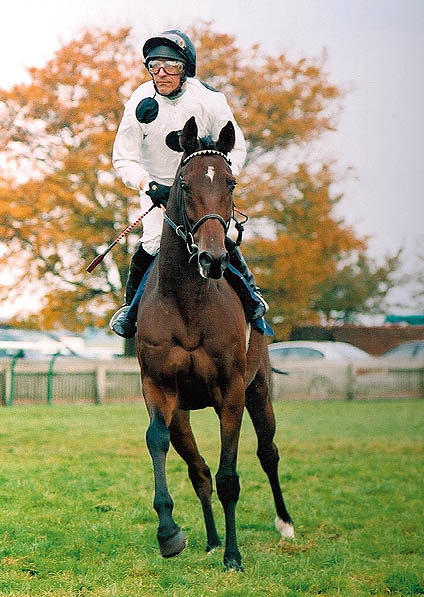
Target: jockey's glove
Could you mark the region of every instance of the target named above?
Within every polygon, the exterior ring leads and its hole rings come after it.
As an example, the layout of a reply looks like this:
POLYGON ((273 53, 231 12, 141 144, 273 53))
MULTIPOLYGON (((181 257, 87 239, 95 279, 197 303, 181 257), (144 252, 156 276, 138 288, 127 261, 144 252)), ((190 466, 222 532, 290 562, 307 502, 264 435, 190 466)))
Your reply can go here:
POLYGON ((155 181, 151 181, 149 184, 149 189, 145 192, 151 199, 153 203, 156 207, 160 207, 162 205, 166 207, 170 192, 171 187, 159 183, 155 181))

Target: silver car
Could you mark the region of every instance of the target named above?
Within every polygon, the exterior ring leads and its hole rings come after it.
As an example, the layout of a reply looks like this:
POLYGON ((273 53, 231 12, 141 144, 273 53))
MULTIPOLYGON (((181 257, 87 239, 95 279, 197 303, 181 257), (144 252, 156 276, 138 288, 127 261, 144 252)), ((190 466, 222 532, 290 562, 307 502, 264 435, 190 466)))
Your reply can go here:
POLYGON ((424 363, 424 339, 422 340, 416 340, 404 342, 382 354, 379 358, 383 359, 387 359, 401 361, 418 360, 424 363))
POLYGON ((359 362, 369 361, 373 358, 366 352, 348 343, 327 341, 287 341, 274 343, 269 345, 269 352, 272 369, 272 394, 274 399, 297 399, 301 398, 312 399, 343 398, 349 397, 349 393, 353 394, 356 382, 355 365, 359 362))

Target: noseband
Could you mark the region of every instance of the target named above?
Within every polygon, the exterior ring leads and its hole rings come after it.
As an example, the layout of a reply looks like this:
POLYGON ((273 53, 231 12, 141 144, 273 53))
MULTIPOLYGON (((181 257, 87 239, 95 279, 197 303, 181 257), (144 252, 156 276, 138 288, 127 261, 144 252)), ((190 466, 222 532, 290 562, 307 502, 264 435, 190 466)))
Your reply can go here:
MULTIPOLYGON (((180 217, 182 224, 178 225, 164 212, 164 219, 185 242, 188 251, 190 255, 189 262, 198 254, 198 247, 194 240, 194 235, 203 223, 212 219, 218 220, 224 229, 225 233, 227 233, 230 225, 231 219, 234 219, 234 215, 227 221, 220 215, 216 213, 210 213, 199 218, 193 225, 190 221, 187 215, 184 200, 183 178, 180 171, 178 179, 178 187, 177 204, 180 217)), ((222 157, 230 166, 231 162, 224 153, 217 150, 209 149, 194 152, 182 160, 181 169, 194 157, 208 155, 216 155, 222 157)))

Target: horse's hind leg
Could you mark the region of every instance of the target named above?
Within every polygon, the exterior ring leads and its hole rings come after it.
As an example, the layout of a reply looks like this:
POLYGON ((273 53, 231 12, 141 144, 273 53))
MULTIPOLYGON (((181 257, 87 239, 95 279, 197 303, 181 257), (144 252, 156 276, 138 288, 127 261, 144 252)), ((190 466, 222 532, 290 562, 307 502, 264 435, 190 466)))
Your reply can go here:
POLYGON ((258 443, 257 454, 263 469, 268 477, 273 495, 277 515, 275 521, 275 526, 283 538, 294 538, 294 528, 292 520, 286 508, 279 481, 278 468, 279 456, 277 447, 273 440, 275 433, 275 418, 269 394, 269 385, 265 377, 260 371, 248 388, 246 394, 246 406, 254 426, 257 435, 258 443))
POLYGON ((216 483, 217 493, 225 514, 226 537, 224 555, 224 564, 226 569, 242 570, 241 557, 237 542, 235 513, 240 491, 239 477, 236 469, 239 438, 240 430, 244 408, 243 379, 239 384, 237 379, 233 379, 233 388, 226 392, 222 408, 215 408, 220 418, 221 440, 221 450, 219 467, 216 476, 216 483))
POLYGON ((170 427, 170 436, 172 444, 177 452, 188 465, 188 473, 194 489, 200 501, 202 506, 207 536, 207 542, 206 551, 208 552, 221 545, 221 542, 218 536, 213 515, 211 500, 212 492, 212 480, 210 470, 200 454, 190 425, 189 412, 178 410, 173 417, 170 427))

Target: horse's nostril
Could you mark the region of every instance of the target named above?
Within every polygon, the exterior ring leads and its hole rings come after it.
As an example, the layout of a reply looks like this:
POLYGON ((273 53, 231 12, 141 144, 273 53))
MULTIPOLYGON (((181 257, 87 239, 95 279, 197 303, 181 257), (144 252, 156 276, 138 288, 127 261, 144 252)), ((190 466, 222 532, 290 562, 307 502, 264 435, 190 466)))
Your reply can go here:
POLYGON ((213 258, 211 254, 205 251, 206 252, 202 252, 199 256, 199 262, 203 267, 207 267, 211 265, 212 264, 214 259, 213 258))
POLYGON ((215 279, 221 278, 224 272, 227 268, 229 261, 229 256, 226 252, 219 255, 215 257, 205 250, 204 252, 200 253, 198 260, 200 268, 200 272, 204 278, 205 277, 215 279))

